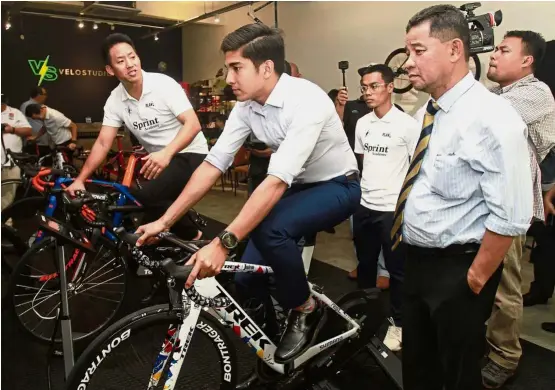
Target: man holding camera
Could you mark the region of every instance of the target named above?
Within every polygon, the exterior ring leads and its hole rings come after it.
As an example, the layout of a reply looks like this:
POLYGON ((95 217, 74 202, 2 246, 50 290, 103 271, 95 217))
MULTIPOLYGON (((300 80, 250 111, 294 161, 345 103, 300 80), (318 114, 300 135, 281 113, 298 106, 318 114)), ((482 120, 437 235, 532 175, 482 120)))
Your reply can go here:
MULTIPOLYGON (((540 34, 530 31, 509 31, 491 56, 487 77, 500 84, 491 91, 509 101, 520 115, 528 127, 528 146, 534 184, 534 217, 541 221, 544 217, 542 202, 540 171, 538 166, 555 146, 555 101, 548 86, 534 77, 534 72, 545 54, 546 42, 540 34)), ((503 272, 492 313, 488 323, 487 339, 490 349, 488 364, 482 370, 484 386, 488 388, 500 388, 516 371, 522 351, 519 339, 522 316, 523 300, 521 289, 521 257, 526 238, 524 234, 514 238, 511 246, 505 257, 503 272)), ((550 298, 539 296, 540 291, 532 290, 527 296, 529 301, 550 298)))
MULTIPOLYGON (((22 152, 23 138, 31 135, 32 130, 30 125, 24 115, 18 110, 7 105, 7 100, 2 93, 1 108, 2 116, 1 125, 2 137, 1 160, 2 164, 1 177, 2 180, 13 179, 20 179, 20 170, 7 155, 7 149, 16 152, 22 152)), ((2 191, 1 208, 2 210, 14 201, 16 186, 12 188, 6 188, 3 186, 2 191)))
POLYGON ((515 237, 526 234, 532 217, 532 182, 527 149, 527 127, 515 110, 505 99, 491 93, 475 79, 469 70, 470 32, 467 19, 460 10, 450 5, 435 5, 418 12, 407 24, 405 41, 409 57, 404 65, 414 88, 430 94, 420 136, 396 206, 394 226, 391 233, 396 243, 401 241, 407 245, 403 307, 403 382, 405 390, 482 390, 481 363, 484 351, 484 324, 489 317, 503 268, 502 262, 515 237))

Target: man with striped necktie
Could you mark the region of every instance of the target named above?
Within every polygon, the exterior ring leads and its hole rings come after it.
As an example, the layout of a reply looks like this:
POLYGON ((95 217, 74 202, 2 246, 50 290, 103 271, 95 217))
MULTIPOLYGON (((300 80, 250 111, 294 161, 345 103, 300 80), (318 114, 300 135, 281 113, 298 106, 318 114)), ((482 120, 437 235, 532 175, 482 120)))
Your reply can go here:
POLYGON ((532 182, 527 149, 527 128, 518 114, 505 99, 491 93, 474 79, 468 68, 469 48, 469 29, 463 14, 453 5, 437 5, 422 10, 410 19, 407 26, 406 44, 409 57, 405 65, 414 88, 431 94, 424 119, 422 131, 396 206, 392 236, 395 245, 402 241, 407 245, 407 258, 405 266, 405 292, 403 312, 403 378, 405 390, 482 390, 481 362, 485 349, 485 322, 489 317, 501 275, 503 259, 515 237, 526 233, 532 216, 532 182))

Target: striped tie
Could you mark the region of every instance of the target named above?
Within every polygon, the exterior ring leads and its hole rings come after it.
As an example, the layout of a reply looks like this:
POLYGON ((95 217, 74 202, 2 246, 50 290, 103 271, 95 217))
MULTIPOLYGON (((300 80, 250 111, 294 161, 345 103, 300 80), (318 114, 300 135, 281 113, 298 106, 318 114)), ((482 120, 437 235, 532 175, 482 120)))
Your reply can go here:
POLYGON ((392 250, 395 250, 398 245, 402 240, 402 227, 404 210, 408 196, 415 182, 419 172, 428 146, 432 131, 435 114, 439 111, 439 107, 436 102, 430 100, 428 104, 424 118, 422 131, 404 182, 397 202, 393 220, 394 222, 391 232, 391 238, 393 242, 392 250))

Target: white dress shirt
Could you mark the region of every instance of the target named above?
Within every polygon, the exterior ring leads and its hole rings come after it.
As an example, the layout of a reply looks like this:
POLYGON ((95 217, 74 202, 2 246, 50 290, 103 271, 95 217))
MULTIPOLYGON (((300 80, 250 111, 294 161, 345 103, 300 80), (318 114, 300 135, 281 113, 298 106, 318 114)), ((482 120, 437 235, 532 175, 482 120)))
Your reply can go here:
POLYGON ((486 229, 504 236, 515 236, 525 234, 530 224, 533 204, 531 171, 527 145, 527 128, 520 116, 506 100, 490 92, 469 74, 437 100, 440 110, 435 116, 431 138, 420 172, 408 197, 404 212, 403 241, 409 244, 424 247, 443 248, 453 244, 480 243, 486 229))
MULTIPOLYGON (((27 120, 31 126, 32 130, 32 134, 37 135, 44 125, 43 120, 33 119, 27 116, 27 120)), ((50 143, 50 138, 47 132, 40 137, 35 140, 36 145, 48 146, 50 143)), ((25 115, 27 107, 32 104, 40 104, 31 98, 29 100, 23 103, 20 108, 20 111, 25 115)))
MULTIPOLYGON (((160 151, 173 141, 183 126, 177 117, 185 111, 193 108, 183 89, 177 82, 170 77, 162 74, 142 71, 143 77, 143 88, 142 95, 138 101, 129 94, 121 83, 113 90, 104 107, 104 114, 103 125, 118 128, 124 124, 130 130, 149 153, 160 151)), ((180 152, 207 154, 208 150, 207 141, 200 130, 189 145, 180 152)))
POLYGON ((277 177, 290 186, 293 183, 313 183, 329 180, 335 177, 358 172, 357 163, 333 103, 322 89, 308 80, 291 77, 283 73, 264 105, 252 101, 238 102, 230 114, 222 134, 205 160, 223 172, 227 170, 233 162, 234 156, 251 132, 261 141, 274 151, 270 160, 268 174, 277 177))
MULTIPOLYGON (((8 106, 1 114, 1 123, 10 125, 14 128, 20 128, 31 127, 31 126, 22 112, 12 107, 8 106)), ((10 150, 14 152, 21 152, 23 143, 22 137, 18 136, 17 134, 7 133, 2 133, 4 147, 10 150)), ((4 154, 4 148, 1 148, 1 159, 2 167, 11 167, 11 160, 4 154)))
POLYGON ((44 126, 52 141, 56 145, 60 145, 72 139, 72 134, 69 128, 72 121, 68 118, 62 113, 54 109, 47 107, 44 122, 44 126))
POLYGON ((364 155, 361 185, 362 195, 360 204, 369 209, 385 212, 393 212, 406 175, 420 134, 420 126, 416 120, 393 105, 390 110, 381 118, 377 117, 374 111, 364 116, 357 121, 355 135, 355 153, 364 155))

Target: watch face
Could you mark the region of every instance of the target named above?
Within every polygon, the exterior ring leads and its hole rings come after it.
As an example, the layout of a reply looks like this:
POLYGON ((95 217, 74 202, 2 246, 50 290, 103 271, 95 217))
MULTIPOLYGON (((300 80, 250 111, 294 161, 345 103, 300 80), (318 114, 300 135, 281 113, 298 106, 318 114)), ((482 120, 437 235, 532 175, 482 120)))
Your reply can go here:
POLYGON ((234 249, 237 244, 237 239, 231 234, 227 232, 222 235, 221 239, 224 246, 229 249, 234 249))

